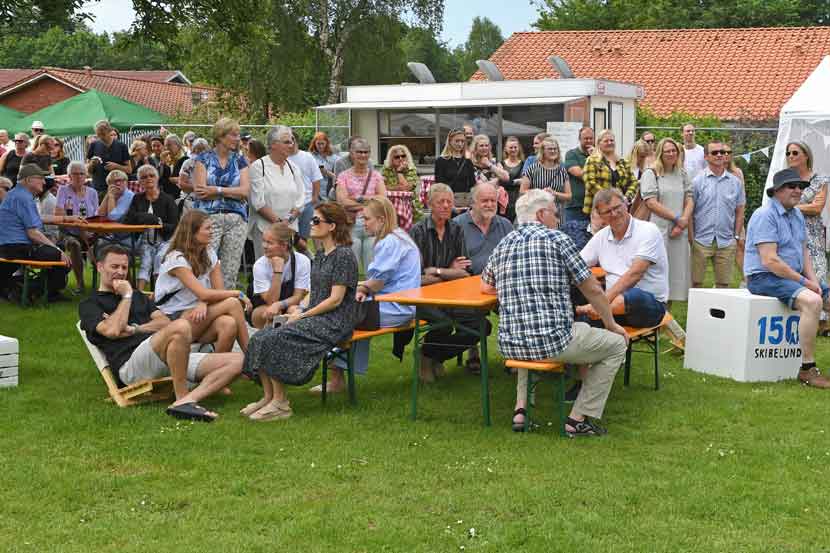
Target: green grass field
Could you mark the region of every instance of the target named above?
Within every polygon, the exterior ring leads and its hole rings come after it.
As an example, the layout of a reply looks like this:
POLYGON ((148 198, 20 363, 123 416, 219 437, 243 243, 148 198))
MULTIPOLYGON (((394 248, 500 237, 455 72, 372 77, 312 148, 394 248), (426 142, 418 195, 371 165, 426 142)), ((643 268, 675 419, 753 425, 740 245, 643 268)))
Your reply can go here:
MULTIPOLYGON (((603 420, 610 433, 603 438, 576 440, 561 439, 547 422, 553 420, 552 383, 541 384, 535 413, 542 427, 530 435, 512 433, 509 425, 515 393, 515 378, 504 375, 499 354, 491 353, 493 427, 481 425, 478 381, 448 362, 448 376, 421 392, 419 421, 408 420, 411 355, 401 364, 390 355, 391 338, 375 340, 369 376, 358 380, 358 406, 352 409, 341 395, 324 407, 304 389, 289 390, 295 416, 288 421, 256 424, 242 418, 236 411, 258 396, 258 388, 245 380, 233 385, 233 396, 205 402, 223 416, 213 424, 179 422, 165 415, 163 404, 120 409, 105 401, 105 387, 74 328, 76 303, 24 310, 4 302, 0 306, 0 333, 21 340, 20 387, 0 390, 0 551, 120 552, 129 551, 223 552, 604 551, 637 552, 830 551, 825 524, 827 493, 823 477, 830 458, 827 424, 829 394, 794 383, 742 384, 682 370, 682 357, 670 352, 661 357, 662 389, 654 392, 649 356, 635 355, 631 387, 624 388, 619 374, 603 420)), ((821 340, 819 360, 827 367, 827 340, 821 340)), ((677 304, 674 315, 684 324, 685 305, 677 304)))

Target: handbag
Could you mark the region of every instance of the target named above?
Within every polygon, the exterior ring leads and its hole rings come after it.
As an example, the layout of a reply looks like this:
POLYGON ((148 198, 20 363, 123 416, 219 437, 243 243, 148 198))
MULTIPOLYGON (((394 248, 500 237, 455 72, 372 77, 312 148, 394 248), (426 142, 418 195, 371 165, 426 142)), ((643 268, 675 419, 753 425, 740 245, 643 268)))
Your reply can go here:
MULTIPOLYGON (((366 193, 372 174, 372 170, 370 167, 364 184, 363 190, 359 197, 363 197, 366 193)), ((356 221, 356 216, 354 212, 347 210, 346 215, 347 224, 354 225, 356 221)))
POLYGON ((375 300, 367 300, 362 302, 356 302, 355 312, 356 310, 356 321, 355 330, 366 330, 370 331, 380 329, 380 319, 379 302, 375 300))
MULTIPOLYGON (((651 211, 644 200, 638 186, 635 199, 633 200, 630 212, 634 218, 642 220, 649 221, 651 216, 651 211)), ((649 168, 644 171, 650 171, 655 172, 649 168)))

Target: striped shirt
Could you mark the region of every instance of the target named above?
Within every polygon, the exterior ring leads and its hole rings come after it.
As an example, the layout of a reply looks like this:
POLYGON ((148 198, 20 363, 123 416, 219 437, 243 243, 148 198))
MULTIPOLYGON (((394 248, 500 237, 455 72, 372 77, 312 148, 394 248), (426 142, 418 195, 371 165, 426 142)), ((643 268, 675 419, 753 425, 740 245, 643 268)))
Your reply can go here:
MULTIPOLYGON (((544 189, 549 188, 556 192, 565 193, 565 185, 569 180, 569 175, 563 164, 558 164, 553 168, 548 169, 543 166, 541 162, 537 160, 523 170, 523 177, 527 177, 530 181, 530 189, 544 189)), ((560 222, 564 222, 564 216, 563 206, 558 199, 555 202, 557 212, 560 222)))
POLYGON ((698 244, 709 247, 714 241, 719 249, 731 246, 735 242, 736 230, 736 212, 738 208, 745 205, 746 201, 744 188, 739 179, 728 171, 724 171, 720 176, 716 175, 707 167, 694 178, 692 188, 694 204, 693 218, 694 226, 694 239, 698 244))

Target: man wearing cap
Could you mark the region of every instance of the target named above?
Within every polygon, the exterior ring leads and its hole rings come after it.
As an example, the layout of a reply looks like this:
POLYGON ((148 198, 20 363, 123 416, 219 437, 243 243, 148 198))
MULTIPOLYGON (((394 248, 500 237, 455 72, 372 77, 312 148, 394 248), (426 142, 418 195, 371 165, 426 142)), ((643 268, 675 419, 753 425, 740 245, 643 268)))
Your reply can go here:
POLYGON ((748 225, 744 263, 748 290, 754 294, 774 297, 800 313, 798 332, 802 354, 802 365, 797 377, 803 384, 820 388, 830 388, 830 380, 821 375, 815 363, 815 350, 816 338, 821 310, 830 311, 827 285, 817 279, 807 247, 805 222, 801 211, 793 208, 800 202, 802 191, 810 185, 801 178, 797 170, 787 168, 774 174, 773 186, 766 191, 770 199, 768 203, 754 212, 748 225))
MULTIPOLYGON (((58 299, 60 292, 66 285, 66 275, 70 262, 68 258, 44 233, 43 223, 68 222, 77 222, 79 217, 69 216, 39 216, 37 208, 36 198, 42 194, 47 173, 34 164, 26 164, 21 167, 18 177, 18 185, 9 192, 0 207, 0 257, 8 259, 22 259, 44 261, 63 261, 68 268, 55 268, 47 270, 47 280, 50 300, 58 299)), ((0 266, 0 294, 3 298, 8 295, 12 274, 18 269, 17 265, 2 262, 0 266)))
POLYGON ((33 140, 45 133, 45 128, 44 124, 40 121, 34 121, 31 126, 32 136, 33 140))

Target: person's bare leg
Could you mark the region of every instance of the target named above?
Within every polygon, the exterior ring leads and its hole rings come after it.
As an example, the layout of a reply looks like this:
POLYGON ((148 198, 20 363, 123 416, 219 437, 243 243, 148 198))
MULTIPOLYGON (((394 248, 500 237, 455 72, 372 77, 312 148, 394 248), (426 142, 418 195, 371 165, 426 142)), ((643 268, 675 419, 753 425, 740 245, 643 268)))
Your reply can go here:
POLYGON ((192 325, 194 340, 203 343, 211 343, 218 338, 218 333, 213 323, 220 315, 227 315, 233 318, 236 324, 236 334, 233 339, 238 340, 243 351, 247 351, 248 343, 248 334, 247 325, 244 316, 244 312, 240 303, 236 298, 227 298, 227 299, 208 306, 206 316, 204 320, 197 324, 192 325))
POLYGON ((262 385, 263 391, 263 396, 260 400, 250 403, 241 410, 240 409, 240 414, 249 417, 261 409, 272 401, 274 396, 273 387, 273 380, 266 375, 261 369, 259 372, 259 379, 262 385))
POLYGON ((260 420, 281 419, 290 417, 293 414, 285 392, 285 388, 279 380, 263 375, 265 379, 270 380, 270 385, 272 389, 272 400, 250 416, 250 419, 255 421, 260 420))
POLYGON ((345 387, 343 375, 343 369, 331 364, 329 367, 329 372, 330 376, 329 381, 327 384, 327 392, 337 392, 342 391, 345 387))
POLYGON ((82 290, 85 288, 84 283, 84 266, 81 247, 79 242, 73 239, 68 239, 66 242, 66 247, 69 252, 70 259, 72 264, 72 270, 76 280, 76 287, 82 290))
POLYGON ((187 371, 192 335, 190 326, 187 321, 180 319, 171 323, 157 332, 150 338, 152 348, 166 364, 170 370, 173 379, 174 391, 177 399, 175 404, 181 403, 182 398, 187 397, 189 393, 187 383, 187 371))
POLYGON ((809 290, 803 289, 796 298, 794 305, 795 309, 799 311, 800 317, 798 329, 803 363, 811 363, 815 361, 815 351, 816 337, 822 305, 822 300, 820 296, 809 290))
MULTIPOLYGON (((520 409, 527 409, 527 403, 528 370, 526 369, 517 369, 517 392, 514 412, 520 409)), ((525 421, 526 414, 515 414, 512 420, 513 424, 523 424, 525 421)))
POLYGON ((214 343, 215 351, 219 353, 231 351, 234 343, 237 337, 237 325, 235 320, 231 317, 227 315, 221 315, 213 321, 213 327, 216 333, 216 339, 214 343))
POLYGON ((261 329, 265 327, 268 321, 265 316, 265 313, 268 307, 262 304, 254 309, 251 315, 252 322, 254 327, 258 329, 261 329))

